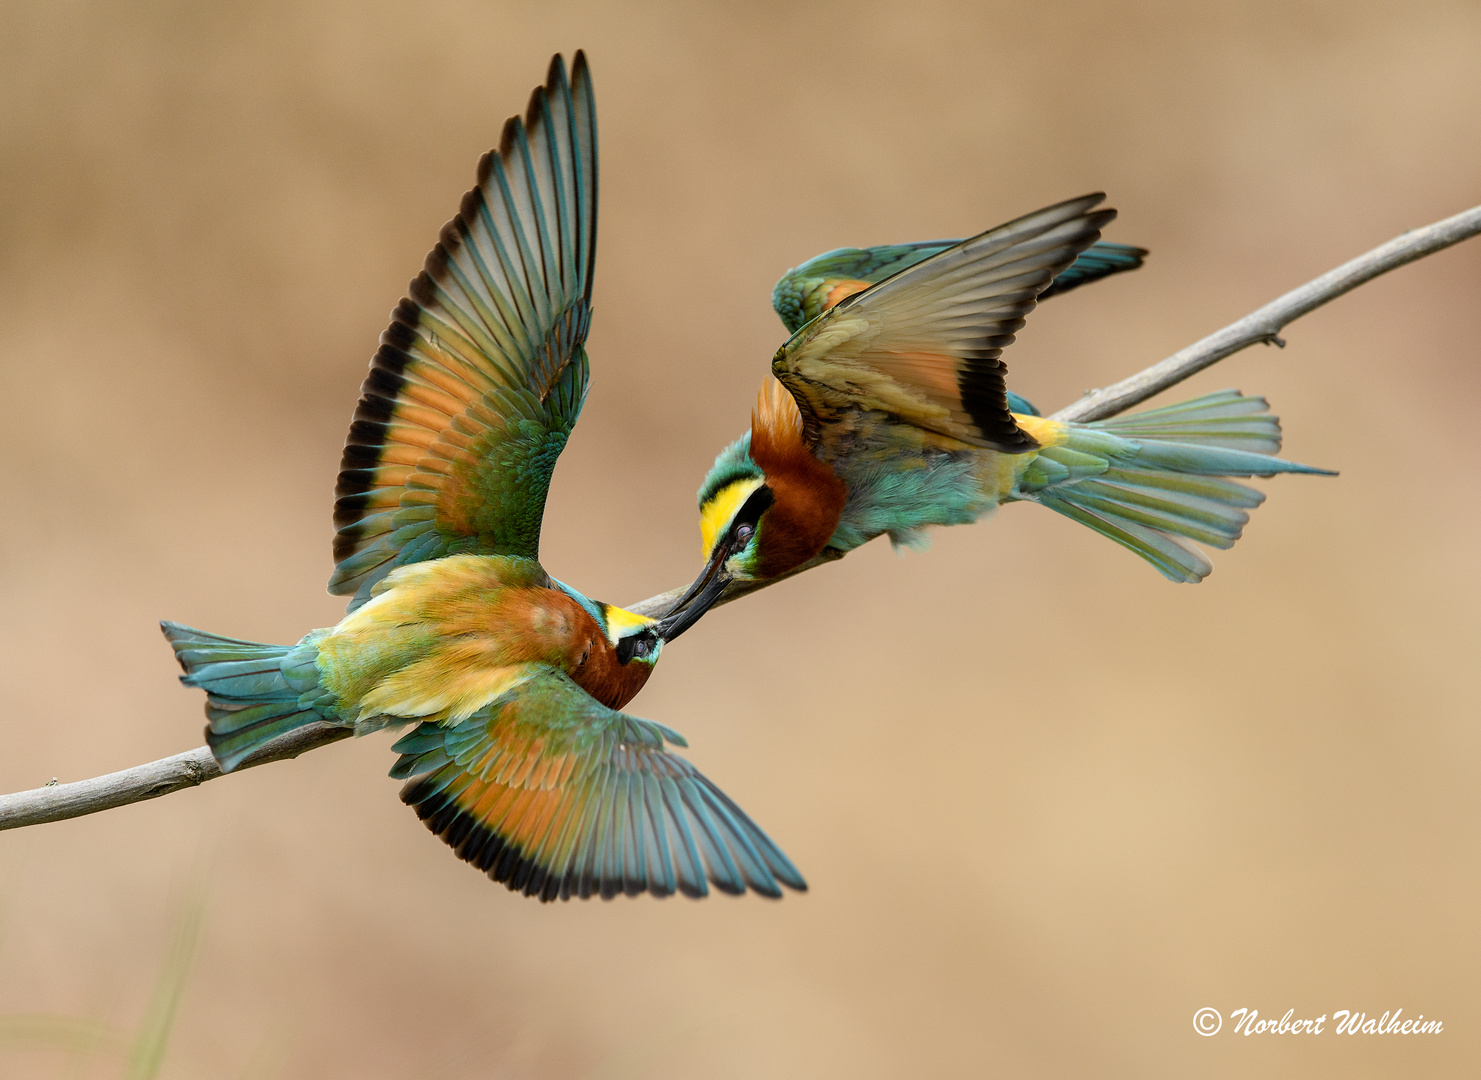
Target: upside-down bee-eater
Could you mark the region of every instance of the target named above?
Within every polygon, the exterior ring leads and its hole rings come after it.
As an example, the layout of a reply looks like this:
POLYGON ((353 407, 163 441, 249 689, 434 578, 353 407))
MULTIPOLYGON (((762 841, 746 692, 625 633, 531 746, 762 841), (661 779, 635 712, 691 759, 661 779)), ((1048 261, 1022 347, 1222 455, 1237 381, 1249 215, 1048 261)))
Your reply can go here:
POLYGON ((656 621, 589 598, 549 576, 537 561, 540 529, 551 473, 585 399, 597 204, 596 111, 587 62, 578 51, 569 79, 558 55, 524 116, 507 121, 498 149, 482 157, 477 178, 384 331, 354 415, 336 488, 333 593, 352 595, 346 618, 289 646, 250 643, 163 623, 189 684, 207 691, 208 744, 225 772, 278 735, 320 720, 363 732, 415 724, 392 748, 401 754, 390 775, 408 780, 400 796, 459 855, 511 889, 544 899, 639 893, 705 895, 709 887, 774 896, 806 885, 786 856, 727 796, 663 744, 686 745, 674 730, 618 711, 643 686, 665 645, 704 611, 698 604, 656 621))
POLYGON ((1005 386, 1006 367, 1000 358, 1040 296, 1141 264, 1142 249, 1096 244, 1102 227, 1115 217, 1096 194, 1054 205, 962 241, 831 252, 788 273, 774 289, 773 304, 793 335, 778 352, 753 412, 751 430, 720 453, 698 492, 705 568, 682 601, 712 602, 730 581, 772 579, 830 549, 841 554, 883 534, 897 545, 919 545, 928 526, 970 523, 1004 502, 1024 501, 1042 504, 1128 547, 1175 582, 1198 582, 1212 570, 1209 561, 1188 540, 1224 549, 1233 544, 1263 494, 1228 478, 1328 472, 1280 459, 1281 428, 1263 399, 1225 390, 1184 403, 1093 423, 1047 420, 1005 386))

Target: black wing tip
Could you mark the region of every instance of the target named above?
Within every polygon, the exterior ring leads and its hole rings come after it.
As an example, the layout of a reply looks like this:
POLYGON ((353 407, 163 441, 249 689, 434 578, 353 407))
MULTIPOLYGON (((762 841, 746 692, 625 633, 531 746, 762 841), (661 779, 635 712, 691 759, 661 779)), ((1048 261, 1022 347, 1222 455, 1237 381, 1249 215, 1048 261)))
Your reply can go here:
POLYGON ((358 401, 352 417, 352 429, 355 424, 377 425, 387 429, 394 414, 394 401, 375 395, 366 389, 358 401))
POLYGON ((497 151, 491 148, 480 157, 476 172, 476 184, 480 188, 486 185, 492 174, 493 164, 497 151))
POLYGON ((1013 424, 1012 432, 1008 434, 993 447, 1000 452, 1011 454, 1019 454, 1028 453, 1039 449, 1041 445, 1038 440, 1013 424))
MULTIPOLYGON (((411 281, 408 287, 408 293, 411 299, 424 306, 429 306, 434 303, 436 298, 433 278, 426 268, 411 281)), ((440 246, 432 249, 427 258, 427 265, 433 265, 440 246)))
POLYGON ((533 88, 526 107, 524 124, 531 133, 537 131, 544 122, 544 116, 549 104, 550 98, 560 92, 559 88, 552 84, 533 88))
POLYGON ((459 807, 447 790, 447 777, 442 769, 412 777, 401 789, 400 798, 430 830, 452 848, 456 856, 515 892, 547 902, 600 893, 600 888, 581 890, 579 881, 570 873, 559 877, 552 875, 548 868, 529 858, 515 845, 459 807))
MULTIPOLYGON (((487 180, 481 158, 479 173, 479 186, 471 189, 465 193, 460 203, 458 216, 444 227, 445 230, 455 224, 462 230, 466 230, 468 221, 472 220, 478 215, 483 204, 482 186, 487 180)), ((462 243, 462 234, 460 230, 458 242, 462 243)), ((489 158, 490 154, 484 157, 489 158)))
POLYGON ((446 221, 439 231, 437 244, 430 251, 424 265, 424 271, 439 275, 445 268, 450 257, 463 246, 466 226, 461 213, 446 221))
POLYGON ((417 338, 415 327, 420 314, 414 302, 406 297, 393 313, 393 320, 379 338, 382 347, 372 358, 372 365, 392 365, 400 372, 411 360, 406 350, 414 344, 417 338))
POLYGON ((374 486, 374 463, 368 468, 350 461, 345 461, 337 478, 335 493, 335 525, 340 526, 349 522, 338 520, 351 514, 357 514, 365 508, 362 501, 355 498, 371 490, 374 486))
MULTIPOLYGON (((421 309, 411 297, 403 296, 391 313, 392 325, 385 333, 390 333, 398 324, 405 327, 407 331, 413 331, 420 321, 421 315, 421 309)), ((399 343, 403 345, 409 344, 413 339, 413 335, 408 333, 403 339, 399 339, 399 343)), ((384 333, 381 340, 387 340, 384 333)))
POLYGON ((383 447, 379 441, 352 440, 346 443, 342 451, 341 464, 342 471, 372 469, 379 465, 383 447))
POLYGON ((521 119, 518 115, 507 118, 501 132, 498 149, 499 158, 507 158, 513 151, 523 129, 523 124, 521 119))
MULTIPOLYGON (((407 381, 403 373, 407 357, 398 351, 383 350, 390 354, 383 358, 379 350, 362 386, 362 396, 361 403, 369 405, 376 410, 377 415, 373 417, 362 417, 358 408, 355 419, 381 419, 378 412, 388 404, 393 407, 407 381)), ((389 420, 389 414, 384 419, 389 420)))
MULTIPOLYGON (((648 894, 661 900, 677 893, 696 900, 706 897, 708 890, 678 877, 671 883, 653 878, 607 877, 571 869, 559 875, 456 804, 445 768, 413 775, 403 786, 399 796, 428 828, 454 850, 454 854, 509 890, 544 902, 597 898, 609 900, 621 895, 632 897, 648 894)), ((717 892, 738 896, 750 891, 768 899, 781 899, 785 894, 783 888, 806 893, 807 885, 793 868, 791 875, 776 874, 776 886, 748 879, 737 883, 711 873, 705 876, 717 892)), ((402 769, 407 754, 392 772, 402 769)))
POLYGON ((336 487, 337 498, 362 492, 366 488, 344 474, 374 467, 384 444, 400 393, 406 382, 403 372, 413 359, 406 349, 415 339, 414 327, 419 317, 419 309, 411 298, 403 298, 393 311, 391 323, 381 335, 381 345, 373 355, 368 373, 362 383, 341 458, 341 472, 336 487))
POLYGON ((958 372, 958 388, 963 410, 967 413, 978 433, 980 444, 1000 452, 1014 454, 1025 453, 1039 448, 1039 442, 1019 427, 1013 419, 1006 395, 1006 365, 997 359, 968 361, 958 372))
MULTIPOLYGON (((336 564, 346 558, 356 553, 358 549, 358 537, 344 532, 337 532, 334 537, 332 545, 332 555, 336 564)), ((332 583, 329 590, 332 595, 343 595, 343 591, 337 592, 335 587, 332 583)))

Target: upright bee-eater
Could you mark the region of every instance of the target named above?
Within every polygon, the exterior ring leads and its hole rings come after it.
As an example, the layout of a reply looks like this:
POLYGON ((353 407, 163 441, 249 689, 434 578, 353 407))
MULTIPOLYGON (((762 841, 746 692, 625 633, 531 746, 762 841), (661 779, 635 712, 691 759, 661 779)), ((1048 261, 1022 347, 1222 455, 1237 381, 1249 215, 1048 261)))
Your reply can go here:
POLYGON ((1212 570, 1209 561, 1188 540, 1227 549, 1264 495, 1229 478, 1293 473, 1330 473, 1277 458, 1281 428, 1264 400, 1227 390, 1176 405, 1094 423, 1064 423, 1044 418, 1005 386, 1006 367, 1000 358, 1040 297, 1140 264, 1142 249, 1095 243, 1114 214, 1096 194, 1057 204, 962 241, 831 252, 791 271, 775 286, 773 304, 793 335, 778 352, 753 412, 751 430, 720 453, 698 492, 705 569, 681 602, 712 602, 730 581, 772 579, 830 549, 841 554, 883 534, 899 545, 917 545, 927 526, 971 523, 1004 502, 1025 501, 1042 504, 1130 548, 1175 582, 1198 582, 1212 570))
POLYGON ((514 890, 546 900, 637 893, 706 895, 709 881, 725 892, 781 895, 781 885, 804 890, 805 883, 785 855, 726 795, 663 744, 686 745, 671 728, 617 712, 645 683, 664 646, 704 611, 698 604, 656 621, 591 599, 549 576, 538 561, 539 532, 552 469, 579 415, 590 377, 587 356, 597 209, 597 140, 593 92, 585 57, 577 52, 569 81, 559 55, 521 120, 508 120, 498 149, 483 156, 476 179, 383 333, 352 422, 337 486, 332 593, 352 595, 346 618, 287 647, 240 641, 164 623, 188 684, 207 691, 208 744, 226 772, 271 739, 313 721, 341 725, 356 733, 416 724, 397 744, 392 776, 409 780, 400 796, 462 858, 514 890))

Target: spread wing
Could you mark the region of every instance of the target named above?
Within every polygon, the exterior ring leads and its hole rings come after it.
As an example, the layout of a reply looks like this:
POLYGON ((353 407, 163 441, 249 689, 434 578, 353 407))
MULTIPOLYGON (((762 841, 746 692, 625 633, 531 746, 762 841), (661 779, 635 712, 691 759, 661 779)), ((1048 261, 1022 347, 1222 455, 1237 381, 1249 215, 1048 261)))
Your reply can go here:
POLYGON ((802 891, 807 884, 784 854, 729 798, 685 760, 663 750, 664 741, 685 746, 681 737, 666 727, 604 707, 558 670, 545 668, 477 714, 453 727, 424 722, 394 745, 402 755, 390 775, 409 779, 400 796, 462 858, 515 891, 546 900, 640 894, 705 896, 708 881, 724 892, 740 894, 748 888, 778 898, 783 885, 802 891))
POLYGON ((1115 217, 1114 210, 1095 210, 1105 196, 1094 194, 1043 209, 951 246, 839 302, 795 333, 773 359, 773 372, 795 397, 810 441, 825 438, 828 425, 858 410, 879 410, 915 425, 975 445, 1010 452, 1032 450, 1038 443, 1015 424, 1006 401, 1002 352, 1014 339, 1041 292, 1099 237, 1099 229, 1115 217))
POLYGON ((544 505, 554 465, 579 415, 589 380, 584 343, 589 325, 597 200, 597 154, 594 98, 585 57, 577 52, 569 84, 561 56, 553 58, 546 85, 534 91, 524 121, 514 116, 505 124, 499 148, 480 160, 477 186, 467 193, 383 333, 350 428, 336 490, 333 594, 354 594, 351 609, 364 602, 374 584, 398 566, 460 552, 536 557, 544 505))
MULTIPOLYGON (((772 305, 790 333, 795 333, 806 323, 841 300, 962 241, 956 239, 855 249, 845 248, 824 253, 787 272, 773 287, 772 305)), ((1148 254, 1146 249, 1117 243, 1101 242, 1091 245, 1038 296, 1039 301, 1111 275, 1139 268, 1148 254)))

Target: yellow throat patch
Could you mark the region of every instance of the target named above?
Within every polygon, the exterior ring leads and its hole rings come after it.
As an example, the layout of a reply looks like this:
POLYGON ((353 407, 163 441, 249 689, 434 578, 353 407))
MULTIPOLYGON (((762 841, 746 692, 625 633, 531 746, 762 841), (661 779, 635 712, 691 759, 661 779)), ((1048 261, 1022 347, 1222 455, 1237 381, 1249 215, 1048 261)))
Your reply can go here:
POLYGON ((655 620, 616 606, 603 604, 603 611, 606 618, 608 640, 615 647, 619 640, 655 623, 655 620))
POLYGON ((751 494, 764 484, 764 479, 757 477, 736 479, 718 491, 701 507, 702 557, 708 559, 718 539, 728 527, 735 515, 751 494))

